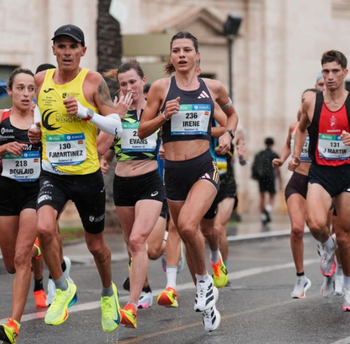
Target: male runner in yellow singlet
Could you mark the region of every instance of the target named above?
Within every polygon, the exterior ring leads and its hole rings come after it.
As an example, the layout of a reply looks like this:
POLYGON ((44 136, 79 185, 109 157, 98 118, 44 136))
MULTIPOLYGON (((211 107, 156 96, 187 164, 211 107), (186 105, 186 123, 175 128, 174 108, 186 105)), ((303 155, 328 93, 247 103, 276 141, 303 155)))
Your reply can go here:
POLYGON ((57 69, 51 69, 37 74, 35 80, 37 91, 38 108, 36 110, 36 122, 40 122, 41 127, 30 129, 29 137, 34 142, 41 138, 43 149, 42 173, 40 179, 40 190, 37 201, 38 223, 38 230, 43 253, 56 287, 55 297, 45 316, 45 323, 49 325, 60 325, 68 318, 68 308, 76 302, 77 286, 64 277, 60 262, 60 247, 55 235, 56 221, 67 201, 71 200, 75 203, 84 227, 87 246, 94 258, 102 283, 101 306, 102 314, 101 321, 104 332, 111 332, 119 326, 120 316, 117 288, 112 282, 111 265, 111 253, 105 243, 103 235, 105 212, 105 190, 96 147, 97 127, 113 135, 121 131, 120 119, 112 102, 107 84, 100 74, 80 67, 80 61, 86 52, 84 34, 81 29, 73 25, 65 25, 55 30, 52 49, 57 61, 57 69))

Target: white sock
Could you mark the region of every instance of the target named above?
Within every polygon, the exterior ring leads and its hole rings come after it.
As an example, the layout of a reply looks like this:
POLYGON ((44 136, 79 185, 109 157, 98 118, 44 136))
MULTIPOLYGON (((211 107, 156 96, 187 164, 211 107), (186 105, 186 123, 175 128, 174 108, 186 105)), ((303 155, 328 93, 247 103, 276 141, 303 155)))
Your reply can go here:
POLYGON ((328 252, 334 249, 335 248, 335 244, 331 236, 330 236, 327 241, 323 244, 325 248, 328 252))
POLYGON ((217 264, 219 260, 220 256, 220 252, 218 248, 216 251, 211 251, 210 255, 212 263, 217 264))
POLYGON ((350 289, 350 278, 349 276, 345 276, 344 274, 344 277, 343 288, 350 289))
POLYGON ((200 280, 201 280, 205 281, 209 279, 209 275, 207 271, 206 275, 200 275, 196 274, 195 276, 196 276, 197 281, 200 280))
POLYGON ((342 266, 339 262, 338 264, 338 261, 336 257, 336 263, 337 261, 336 268, 336 276, 343 276, 343 271, 342 266))
POLYGON ((166 242, 167 242, 168 236, 169 235, 168 231, 165 231, 164 234, 163 241, 166 242))
POLYGON ((269 204, 268 203, 265 207, 266 211, 270 213, 272 209, 272 206, 269 204))
POLYGON ((167 283, 166 288, 170 287, 176 290, 176 286, 177 270, 177 266, 167 266, 166 269, 167 279, 167 283))

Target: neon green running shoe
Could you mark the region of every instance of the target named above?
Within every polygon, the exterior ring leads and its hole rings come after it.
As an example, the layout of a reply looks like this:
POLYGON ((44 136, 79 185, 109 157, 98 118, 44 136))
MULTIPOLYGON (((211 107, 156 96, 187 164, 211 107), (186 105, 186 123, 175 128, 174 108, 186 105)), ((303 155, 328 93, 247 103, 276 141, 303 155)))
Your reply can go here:
POLYGON ((112 284, 114 294, 111 296, 105 296, 101 297, 101 322, 103 331, 108 333, 113 331, 118 328, 121 320, 120 305, 119 306, 118 293, 117 288, 113 282, 112 284))
POLYGON ((11 318, 10 318, 6 324, 1 324, 0 327, 0 341, 4 343, 15 344, 18 338, 19 331, 20 327, 20 324, 15 320, 11 318))
POLYGON ((225 287, 228 281, 228 274, 227 269, 222 259, 221 253, 220 252, 220 257, 218 262, 215 264, 210 260, 213 272, 212 277, 213 277, 214 285, 218 288, 225 287))
POLYGON ((59 325, 66 321, 69 315, 68 308, 75 304, 77 300, 77 293, 76 295, 77 288, 75 284, 71 283, 66 278, 68 286, 67 290, 63 291, 59 289, 56 289, 55 297, 51 305, 48 309, 45 316, 45 323, 48 325, 55 325, 53 326, 59 325))

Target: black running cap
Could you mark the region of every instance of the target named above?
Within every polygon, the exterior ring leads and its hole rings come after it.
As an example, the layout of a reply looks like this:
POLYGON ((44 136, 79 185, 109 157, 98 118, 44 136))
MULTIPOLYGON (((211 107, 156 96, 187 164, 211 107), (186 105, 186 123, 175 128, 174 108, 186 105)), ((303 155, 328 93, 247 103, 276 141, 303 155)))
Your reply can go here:
POLYGON ((54 36, 52 39, 53 40, 60 36, 68 36, 73 38, 77 42, 82 44, 82 46, 85 46, 85 40, 83 31, 78 27, 74 25, 70 24, 66 25, 64 25, 60 27, 55 31, 54 36))

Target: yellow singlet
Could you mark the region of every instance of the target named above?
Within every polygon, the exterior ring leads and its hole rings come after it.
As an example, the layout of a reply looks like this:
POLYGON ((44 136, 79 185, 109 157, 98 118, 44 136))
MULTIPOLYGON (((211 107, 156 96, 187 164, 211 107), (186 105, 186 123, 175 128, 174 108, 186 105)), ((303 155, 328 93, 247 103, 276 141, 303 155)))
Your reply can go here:
POLYGON ((41 113, 41 125, 43 156, 43 169, 52 172, 79 175, 91 174, 97 171, 100 166, 96 146, 97 127, 91 123, 84 121, 75 115, 69 115, 63 103, 64 99, 71 95, 77 99, 84 107, 92 109, 98 114, 98 109, 89 104, 85 98, 83 92, 83 82, 89 70, 83 68, 73 80, 66 84, 62 85, 55 84, 53 80, 53 75, 56 69, 47 70, 43 84, 39 94, 37 103, 41 113))

